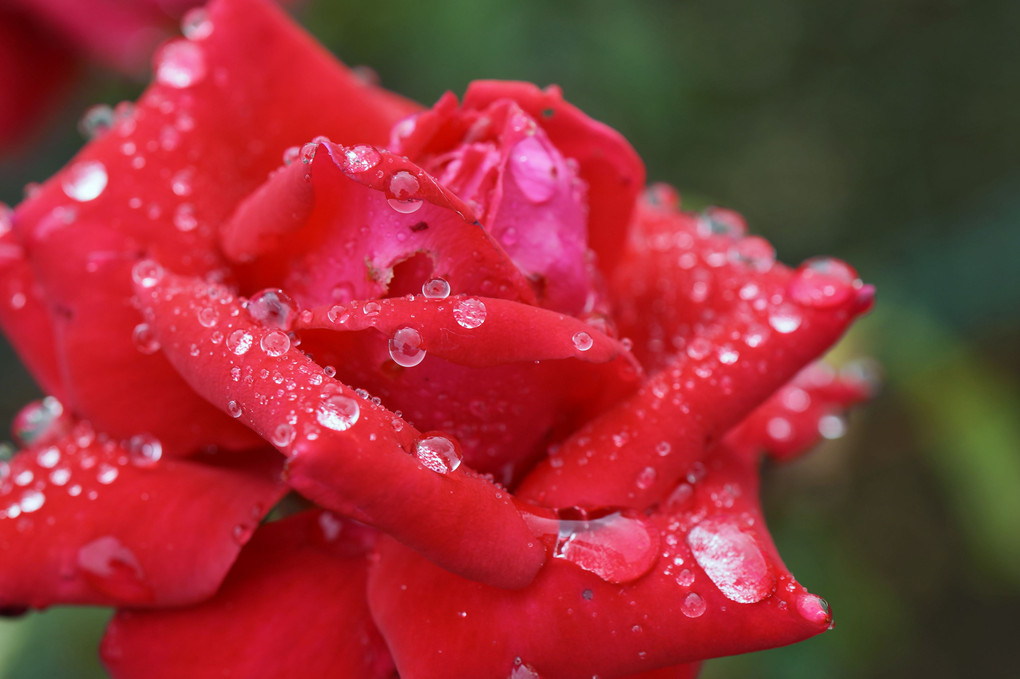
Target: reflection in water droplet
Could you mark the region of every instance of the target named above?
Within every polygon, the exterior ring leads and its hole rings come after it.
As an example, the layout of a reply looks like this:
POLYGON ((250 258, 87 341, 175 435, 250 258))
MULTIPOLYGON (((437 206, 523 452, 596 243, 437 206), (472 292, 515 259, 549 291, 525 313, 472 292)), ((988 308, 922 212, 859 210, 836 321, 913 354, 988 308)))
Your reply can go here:
POLYGON ((226 347, 236 355, 243 355, 249 351, 253 342, 253 337, 250 333, 243 329, 237 329, 228 336, 226 342, 226 347))
POLYGON ((698 594, 694 592, 690 592, 685 597, 681 605, 681 610, 686 617, 695 618, 699 617, 705 613, 707 605, 703 598, 698 594))
POLYGON ((426 351, 421 347, 422 339, 421 334, 414 328, 406 327, 397 330, 393 337, 389 341, 388 345, 390 357, 394 362, 403 367, 413 367, 418 365, 425 359, 426 351))
POLYGON ((156 78, 157 82, 163 85, 174 88, 186 88, 201 82, 206 74, 205 58, 202 48, 196 44, 185 40, 176 40, 164 45, 158 56, 156 78))
POLYGON ((290 338, 286 333, 279 330, 273 330, 262 337, 260 341, 260 346, 267 356, 274 357, 278 357, 285 354, 289 351, 291 344, 290 338))
POLYGON ((132 270, 132 277, 134 282, 142 288, 151 288, 157 285, 162 279, 164 275, 164 271, 162 267, 152 259, 144 259, 135 264, 132 270))
POLYGON ((422 287, 422 294, 428 299, 445 299, 450 295, 451 289, 450 285, 445 279, 439 278, 434 278, 424 283, 422 287))
POLYGON ((132 437, 129 441, 128 448, 130 458, 135 465, 141 467, 151 467, 157 464, 162 457, 163 451, 161 441, 152 435, 146 434, 140 434, 132 437))
POLYGON ((321 425, 336 431, 344 431, 351 428, 358 420, 360 415, 360 407, 356 399, 337 394, 323 399, 316 408, 316 419, 321 425))
POLYGON ((556 542, 553 551, 554 558, 567 560, 609 582, 620 583, 632 581, 648 572, 657 561, 659 548, 659 533, 636 512, 629 510, 568 508, 558 510, 556 542))
POLYGON ((366 172, 376 166, 380 160, 380 154, 373 147, 365 145, 357 145, 345 150, 346 169, 351 172, 358 173, 366 172))
POLYGON ((149 324, 144 322, 137 324, 133 330, 132 337, 135 347, 140 353, 148 355, 157 352, 160 348, 160 343, 156 337, 154 332, 149 324))
POLYGON ((442 474, 449 474, 456 470, 462 462, 462 454, 458 443, 447 436, 439 433, 431 433, 425 435, 416 442, 414 449, 414 455, 424 466, 433 471, 442 474))
POLYGON ((243 411, 242 407, 237 401, 229 400, 227 406, 227 411, 230 416, 234 418, 240 417, 243 411))
POLYGON ((769 325, 778 332, 782 334, 788 334, 794 332, 800 327, 802 320, 800 313, 796 308, 789 304, 782 304, 769 315, 769 325))
POLYGON ((98 198, 106 188, 108 181, 108 177, 105 166, 100 161, 80 161, 69 168, 63 178, 61 186, 65 194, 74 200, 81 202, 87 202, 98 198))
POLYGON ((453 308, 453 316, 458 325, 467 329, 472 329, 481 326, 485 320, 486 316, 486 307, 482 301, 474 298, 468 298, 457 302, 453 308))
POLYGON ((733 518, 726 516, 713 516, 702 521, 688 532, 687 542, 697 562, 716 586, 728 599, 740 603, 752 603, 760 601, 771 595, 777 583, 761 551, 752 537, 740 530, 733 518))
POLYGON ((576 333, 572 337, 572 342, 576 349, 583 352, 588 351, 594 344, 593 338, 586 332, 581 331, 576 333))

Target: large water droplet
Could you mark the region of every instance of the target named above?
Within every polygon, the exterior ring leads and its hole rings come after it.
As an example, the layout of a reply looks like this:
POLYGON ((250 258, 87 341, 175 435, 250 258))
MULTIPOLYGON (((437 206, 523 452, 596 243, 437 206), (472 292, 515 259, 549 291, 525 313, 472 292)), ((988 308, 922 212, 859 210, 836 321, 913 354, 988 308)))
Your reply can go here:
POLYGON ((789 292, 792 299, 799 304, 810 307, 826 308, 840 305, 852 297, 861 284, 856 272, 849 265, 835 258, 821 257, 808 260, 799 267, 789 286, 789 292))
POLYGON ((438 433, 424 434, 416 443, 413 451, 415 456, 424 466, 433 471, 442 474, 449 474, 456 470, 462 462, 462 454, 458 443, 444 434, 438 433))
POLYGON ((514 179, 526 198, 535 203, 542 203, 550 199, 554 194, 556 190, 555 164, 553 159, 543 146, 540 141, 533 136, 528 136, 517 143, 512 149, 510 159, 510 166, 514 179))
POLYGON ((244 329, 237 329, 228 336, 226 341, 226 345, 228 349, 238 356, 243 355, 249 351, 253 342, 253 335, 244 329))
POLYGON ((446 299, 450 294, 451 290, 451 286, 445 279, 439 278, 434 278, 424 283, 422 287, 422 294, 428 299, 446 299))
POLYGON ((380 154, 373 147, 365 145, 358 145, 345 150, 346 169, 351 172, 356 173, 366 172, 376 166, 380 160, 380 154))
POLYGON ((21 513, 31 513, 39 510, 45 504, 45 495, 37 490, 31 489, 23 492, 20 499, 19 505, 21 513))
POLYGON ((629 510, 587 510, 580 508, 558 509, 559 520, 557 537, 553 557, 569 561, 609 582, 620 583, 632 581, 647 573, 654 565, 658 557, 659 533, 636 513, 629 510))
POLYGON ((697 562, 716 586, 728 599, 740 603, 755 603, 771 595, 775 588, 776 581, 761 551, 752 537, 740 530, 731 516, 713 516, 702 521, 688 532, 687 542, 697 562))
POLYGON ((389 190, 393 197, 387 201, 393 209, 404 214, 409 214, 417 211, 422 206, 422 200, 415 197, 421 188, 416 177, 408 171, 403 170, 395 173, 390 179, 389 190))
POLYGON ((49 396, 27 404, 15 417, 12 426, 12 432, 15 440, 25 446, 30 447, 51 444, 69 431, 72 425, 70 414, 66 413, 60 401, 54 397, 49 396))
POLYGON ((156 79, 160 84, 175 88, 186 88, 201 82, 206 74, 206 67, 204 53, 200 46, 186 40, 176 40, 166 44, 160 52, 158 57, 156 79))
POLYGON ((316 420, 323 426, 336 431, 344 431, 349 429, 358 421, 360 414, 360 407, 356 399, 337 394, 325 398, 319 403, 316 409, 316 420))
POLYGON ((72 199, 81 202, 87 202, 98 198, 106 188, 108 181, 108 177, 105 166, 100 161, 80 161, 69 168, 63 178, 61 186, 65 194, 72 199))
POLYGON ((146 602, 152 599, 152 590, 145 582, 142 568, 135 554, 114 536, 102 536, 80 547, 77 556, 77 567, 91 586, 124 602, 146 602))
POLYGON ((707 605, 703 598, 698 594, 694 592, 690 592, 686 596, 681 604, 681 610, 684 615, 691 618, 695 618, 699 617, 705 613, 707 605))
POLYGON ((160 348, 160 343, 156 336, 154 331, 148 323, 143 322, 136 325, 133 330, 132 337, 135 347, 140 353, 148 355, 157 352, 160 348))
POLYGON ((274 357, 278 357, 285 354, 289 351, 291 344, 290 338, 286 333, 279 330, 273 330, 262 337, 260 341, 260 346, 267 356, 274 357))
POLYGON ((163 451, 161 441, 157 438, 149 434, 139 434, 131 438, 128 443, 128 450, 131 461, 135 466, 142 467, 152 467, 156 465, 162 457, 163 451))
POLYGON ((414 328, 406 327, 397 330, 388 343, 389 354, 393 361, 402 367, 413 367, 418 365, 425 359, 426 351, 421 347, 422 339, 421 334, 414 328))
POLYGON ((468 298, 457 302, 454 306, 452 313, 457 324, 466 329, 472 329, 481 326, 485 320, 486 316, 486 307, 482 301, 474 298, 468 298))
POLYGON ((289 330, 292 326, 296 317, 296 310, 297 306, 293 299, 281 289, 271 288, 254 293, 245 306, 248 313, 251 318, 265 327, 285 330, 289 330))

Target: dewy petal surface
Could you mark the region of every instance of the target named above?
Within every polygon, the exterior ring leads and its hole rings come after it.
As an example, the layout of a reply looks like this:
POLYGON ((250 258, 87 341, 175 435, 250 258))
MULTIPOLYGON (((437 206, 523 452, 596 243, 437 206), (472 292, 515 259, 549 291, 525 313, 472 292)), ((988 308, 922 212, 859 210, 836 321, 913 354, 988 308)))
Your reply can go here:
POLYGON ((164 46, 157 57, 155 82, 113 129, 90 143, 69 165, 18 207, 14 226, 51 308, 66 375, 69 406, 113 435, 129 435, 128 427, 140 426, 161 436, 169 452, 185 452, 212 441, 241 448, 251 440, 201 402, 154 356, 142 355, 132 347, 132 329, 140 320, 130 305, 132 264, 147 254, 184 273, 208 272, 224 266, 216 249, 216 228, 280 161, 283 149, 321 133, 342 140, 384 143, 391 123, 415 109, 411 104, 361 82, 300 31, 280 10, 261 0, 218 0, 207 9, 213 31, 199 40, 176 40, 164 46), (171 408, 180 415, 171 426, 165 413, 171 408))
POLYGON ((215 597, 195 607, 162 611, 121 610, 114 618, 103 641, 102 658, 115 679, 158 679, 240 677, 248 679, 325 679, 333 677, 384 678, 392 676, 393 665, 385 645, 371 619, 364 594, 369 558, 367 551, 374 537, 366 527, 342 520, 327 512, 311 511, 260 527, 215 597))
POLYGON ((168 357, 188 383, 206 399, 235 416, 272 443, 288 457, 286 476, 291 486, 315 502, 384 530, 452 571, 501 586, 520 587, 531 581, 546 556, 506 492, 462 465, 439 473, 413 455, 424 436, 395 414, 329 376, 278 330, 254 323, 238 299, 219 286, 166 273, 149 287, 138 287, 140 303, 168 357))
POLYGON ((132 444, 122 445, 96 433, 82 422, 71 433, 52 444, 23 450, 0 470, 0 549, 6 556, 0 564, 0 607, 21 606, 41 608, 56 604, 156 606, 182 605, 202 600, 214 593, 252 530, 287 489, 280 479, 280 461, 268 450, 197 455, 187 460, 160 457, 159 442, 150 437, 137 436, 132 444))

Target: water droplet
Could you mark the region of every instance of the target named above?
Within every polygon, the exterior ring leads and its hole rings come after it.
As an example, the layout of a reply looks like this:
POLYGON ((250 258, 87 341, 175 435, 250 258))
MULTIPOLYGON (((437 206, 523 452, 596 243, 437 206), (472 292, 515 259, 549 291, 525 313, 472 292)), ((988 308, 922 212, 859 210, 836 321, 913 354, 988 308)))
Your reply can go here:
POLYGON ((819 308, 827 308, 840 305, 852 297, 861 284, 856 272, 849 265, 835 258, 821 257, 808 260, 799 267, 789 285, 789 295, 795 302, 804 306, 819 308))
POLYGON ((795 606, 798 612, 804 619, 812 623, 820 625, 830 625, 832 621, 831 611, 828 602, 822 598, 812 594, 804 593, 797 597, 795 606))
POLYGON ((49 446, 39 451, 36 456, 36 460, 39 466, 47 469, 51 469, 59 463, 61 456, 60 449, 55 446, 49 446))
POLYGON ((175 208, 173 219, 173 224, 177 230, 186 233, 195 230, 198 226, 199 222, 195 216, 193 206, 188 203, 182 203, 175 208))
POLYGON ((45 504, 45 495, 41 492, 37 490, 27 490, 22 493, 19 505, 21 513, 31 513, 40 509, 45 504))
POLYGON ((358 421, 360 414, 360 406, 356 400, 342 395, 336 394, 323 399, 316 408, 316 420, 323 426, 336 431, 345 431, 349 429, 358 421))
POLYGON ((730 347, 724 347, 719 350, 718 355, 719 362, 725 365, 731 365, 737 362, 739 358, 739 352, 730 347))
POLYGON ((81 202, 87 202, 98 198, 106 188, 108 181, 108 177, 105 166, 100 161, 80 161, 71 166, 64 175, 61 186, 64 192, 69 198, 81 202))
POLYGON ((728 210, 712 207, 708 207, 698 215, 698 229, 704 236, 715 235, 727 236, 733 238, 737 238, 744 235, 746 228, 740 219, 735 214, 728 210))
POLYGON ((670 454, 671 450, 671 444, 664 440, 656 444, 655 448, 656 452, 660 457, 664 457, 670 454))
POLYGON ((820 435, 824 438, 829 440, 838 439, 845 435, 847 427, 845 420, 840 415, 834 414, 829 414, 821 417, 818 422, 818 430, 820 435))
POLYGON ((378 302, 370 301, 363 304, 362 311, 365 316, 374 316, 379 314, 382 308, 378 302))
POLYGON ((88 140, 93 140, 103 135, 111 129, 114 123, 114 111, 109 105, 103 104, 98 104, 88 108, 82 116, 78 124, 78 128, 82 135, 88 140))
POLYGON ((583 352, 588 351, 594 344, 593 338, 587 332, 581 331, 576 333, 572 337, 572 341, 576 349, 583 352))
MULTIPOLYGON (((152 599, 152 589, 145 583, 142 569, 134 553, 113 536, 103 536, 84 545, 77 552, 77 567, 91 586, 124 602, 146 602, 152 599)), ((79 494, 81 489, 77 486, 79 494)))
POLYGON ((687 355, 692 359, 698 361, 705 359, 712 352, 712 345, 711 341, 704 337, 694 337, 688 344, 686 348, 687 355))
POLYGON ((684 568, 677 574, 676 579, 677 584, 683 587, 688 587, 692 585, 695 580, 695 573, 689 569, 684 568))
POLYGON ((253 337, 250 333, 243 329, 237 329, 228 336, 226 341, 226 345, 228 349, 238 356, 243 355, 249 351, 253 342, 253 337))
POLYGON ((202 307, 196 312, 197 319, 202 326, 206 328, 211 328, 215 327, 219 320, 219 313, 215 307, 202 307))
POLYGON ((301 147, 294 145, 296 146, 291 146, 285 149, 282 155, 282 162, 286 165, 290 165, 296 161, 297 161, 301 154, 301 147))
POLYGON ((422 287, 422 294, 428 299, 446 299, 450 294, 451 290, 451 286, 445 279, 439 278, 434 278, 424 283, 422 287))
POLYGON ((350 172, 357 173, 365 172, 375 167, 380 162, 380 154, 373 147, 365 145, 357 145, 345 150, 346 169, 350 172))
POLYGON ((657 477, 657 472, 655 468, 649 466, 644 468, 638 475, 636 479, 636 484, 639 489, 646 490, 653 485, 657 477))
POLYGON ((202 48, 197 44, 184 40, 176 40, 165 44, 158 56, 156 71, 156 79, 160 84, 174 88, 187 88, 200 82, 204 79, 206 72, 205 58, 202 48))
POLYGON ((397 330, 388 343, 390 357, 397 364, 404 367, 413 367, 419 365, 424 359, 426 355, 425 349, 421 347, 422 337, 417 329, 409 327, 405 327, 397 330))
POLYGON ((128 450, 131 461, 135 466, 142 467, 151 467, 156 465, 162 457, 163 451, 161 441, 157 438, 149 434, 139 434, 131 438, 128 443, 128 450))
POLYGON ((394 173, 389 182, 389 192, 393 197, 388 200, 389 205, 398 212, 405 214, 416 212, 422 206, 422 200, 414 197, 418 194, 420 187, 418 180, 414 175, 407 171, 402 170, 394 173))
POLYGON ((533 136, 528 136, 517 143, 512 149, 510 159, 510 168, 514 179, 526 198, 536 204, 548 201, 556 192, 555 162, 538 139, 533 136))
POLYGON ((775 263, 775 251, 772 245, 765 239, 757 236, 751 236, 740 239, 731 250, 731 256, 737 261, 756 271, 763 272, 769 271, 775 263))
POLYGON ((414 449, 414 455, 425 467, 437 473, 448 474, 456 470, 462 462, 462 454, 458 443, 447 436, 439 433, 431 433, 425 435, 416 442, 414 449))
POLYGON ((227 411, 230 416, 234 418, 239 418, 242 414, 243 410, 241 405, 235 400, 229 400, 227 406, 227 411))
POLYGON ((260 345, 263 351, 270 357, 278 357, 284 355, 289 351, 291 344, 290 338, 286 333, 279 330, 273 330, 262 337, 260 341, 260 345))
POLYGON ((800 326, 803 320, 798 310, 790 304, 782 304, 769 315, 769 325, 778 332, 782 334, 788 334, 797 330, 800 326))
POLYGON ((293 426, 287 423, 280 423, 274 430, 271 437, 272 444, 280 448, 284 448, 290 445, 294 440, 296 436, 296 432, 293 426))
POLYGON ((25 446, 35 446, 46 445, 55 441, 70 430, 72 423, 70 415, 66 413, 60 401, 54 397, 50 396, 27 404, 15 417, 12 426, 12 433, 16 441, 25 446))
POLYGON ((303 164, 309 164, 313 162, 318 148, 318 143, 310 142, 303 145, 300 150, 300 157, 303 164))
POLYGON ((690 592, 686 596, 681 604, 681 612, 688 617, 693 618, 699 617, 705 613, 707 605, 703 598, 698 594, 694 592, 690 592))
POLYGON ((133 281, 142 288, 151 288, 157 285, 162 279, 164 275, 164 271, 162 267, 152 259, 143 259, 134 265, 132 272, 133 281))
POLYGON ((157 352, 160 348, 160 343, 157 338, 154 331, 148 323, 143 322, 135 326, 132 336, 135 347, 140 353, 148 355, 157 352))
POLYGON ((210 36, 215 28, 204 7, 196 7, 186 12, 181 21, 181 32, 188 40, 198 41, 202 40, 210 36))
POLYGON ((726 516, 713 516, 702 521, 688 532, 687 542, 696 561, 716 586, 728 599, 740 603, 755 603, 771 595, 777 582, 753 537, 741 531, 733 518, 726 516))
POLYGON ((659 533, 636 513, 629 510, 588 510, 580 508, 558 509, 559 518, 557 536, 553 554, 555 558, 567 560, 609 582, 620 583, 632 581, 647 573, 654 565, 658 557, 659 543, 659 533))
POLYGON ((773 417, 766 423, 766 431, 770 437, 778 441, 783 441, 787 440, 792 436, 793 430, 790 421, 782 417, 773 417))
POLYGON ((119 471, 116 466, 106 463, 101 463, 97 469, 97 474, 96 478, 99 483, 103 485, 108 485, 114 482, 119 475, 119 471))
POLYGON ((474 298, 468 298, 457 302, 454 306, 452 312, 457 324, 466 329, 473 329, 482 325, 486 317, 486 307, 482 301, 474 298))

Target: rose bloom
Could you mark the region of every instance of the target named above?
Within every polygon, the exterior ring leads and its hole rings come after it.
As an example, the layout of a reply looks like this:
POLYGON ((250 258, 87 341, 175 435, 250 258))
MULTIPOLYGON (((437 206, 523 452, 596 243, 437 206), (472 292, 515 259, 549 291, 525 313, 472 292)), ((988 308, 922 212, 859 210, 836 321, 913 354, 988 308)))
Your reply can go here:
POLYGON ((265 0, 216 0, 156 55, 155 81, 133 108, 13 211, 3 212, 0 247, 0 316, 4 329, 49 397, 26 407, 13 426, 21 450, 0 467, 0 605, 8 614, 62 603, 117 607, 100 652, 113 677, 692 677, 703 659, 793 643, 830 628, 829 607, 792 578, 766 531, 757 495, 761 455, 790 460, 823 436, 839 436, 842 409, 868 395, 862 374, 813 363, 872 302, 873 293, 844 262, 822 257, 788 269, 732 210, 680 211, 678 194, 663 185, 645 189, 643 164, 621 136, 564 101, 558 89, 511 82, 474 82, 460 101, 448 93, 429 111, 356 78, 265 0))

